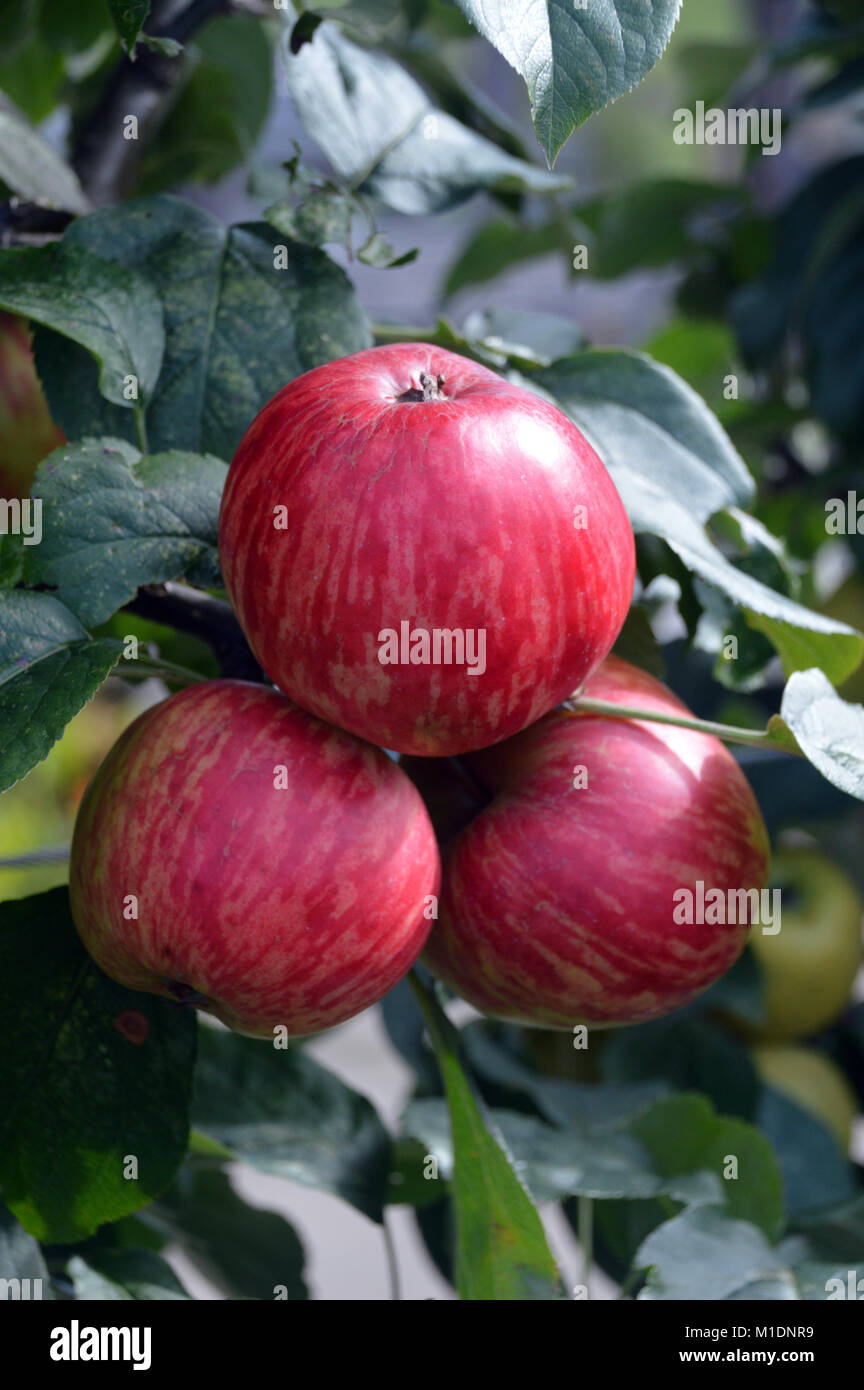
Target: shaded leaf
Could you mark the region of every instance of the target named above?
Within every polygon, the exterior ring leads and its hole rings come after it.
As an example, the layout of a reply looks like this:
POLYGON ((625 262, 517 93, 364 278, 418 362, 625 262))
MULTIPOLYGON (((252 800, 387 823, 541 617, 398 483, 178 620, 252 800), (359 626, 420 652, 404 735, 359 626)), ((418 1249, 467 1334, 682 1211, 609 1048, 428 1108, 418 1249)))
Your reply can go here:
POLYGON ((91 639, 72 613, 50 595, 20 590, 4 590, 0 592, 0 791, 9 788, 47 755, 69 721, 93 695, 121 655, 124 646, 118 638, 91 639))
POLYGON ((6 1202, 26 1230, 44 1242, 72 1243, 92 1234, 101 1225, 140 1209, 165 1190, 185 1152, 188 1132, 187 1108, 195 1049, 194 1016, 157 996, 126 990, 101 973, 83 949, 73 926, 66 888, 0 905, 0 991, 6 1038, 0 1059, 0 1174, 6 1202), (131 1176, 130 1159, 137 1160, 137 1176, 131 1176))
POLYGON ((281 1050, 265 1043, 202 1026, 192 1112, 195 1128, 231 1151, 234 1156, 260 1170, 336 1194, 376 1221, 381 1221, 389 1166, 390 1140, 371 1104, 296 1046, 281 1050))
POLYGON ((87 349, 100 364, 99 389, 106 401, 129 410, 137 403, 127 390, 128 379, 135 378, 138 400, 149 400, 160 371, 165 343, 161 305, 153 288, 135 266, 122 269, 77 244, 73 227, 61 243, 0 252, 0 306, 51 329, 87 349))
MULTIPOLYGON (((132 201, 101 210, 73 224, 63 242, 85 247, 125 268, 136 267, 149 278, 163 300, 166 334, 165 361, 158 388, 145 414, 150 451, 181 449, 230 459, 254 416, 283 385, 311 367, 371 345, 368 323, 346 276, 321 250, 291 242, 284 248, 285 269, 275 269, 277 237, 265 222, 225 228, 208 215, 177 199, 163 196, 132 201)), ((102 434, 133 438, 122 412, 106 409, 95 393, 90 364, 51 336, 36 334, 37 363, 53 415, 71 439, 102 434)))
POLYGON ((219 587, 221 582, 216 548, 219 506, 228 466, 212 456, 175 452, 144 457, 122 440, 87 440, 55 450, 40 466, 30 494, 42 498, 45 521, 42 543, 25 555, 28 582, 49 585, 64 604, 87 626, 101 623, 132 598, 140 585, 184 577, 205 587, 219 587))

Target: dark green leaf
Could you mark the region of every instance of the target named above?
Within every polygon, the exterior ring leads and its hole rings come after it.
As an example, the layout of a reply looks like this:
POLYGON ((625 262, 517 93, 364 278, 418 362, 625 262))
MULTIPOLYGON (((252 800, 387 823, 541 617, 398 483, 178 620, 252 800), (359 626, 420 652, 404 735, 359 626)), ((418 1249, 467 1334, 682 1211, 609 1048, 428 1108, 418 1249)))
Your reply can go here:
POLYGON ((182 1008, 151 995, 126 990, 104 976, 86 954, 78 938, 69 911, 66 888, 0 905, 0 990, 6 1040, 0 1058, 0 1175, 7 1204, 28 1232, 46 1242, 71 1243, 91 1234, 101 1225, 140 1209, 164 1190, 185 1153, 188 1131, 187 1108, 195 1046, 194 1017, 182 1008))
MULTIPOLYGON (((65 240, 146 274, 163 298, 166 330, 165 362, 159 385, 146 414, 149 448, 154 452, 181 449, 230 459, 254 416, 283 385, 311 367, 370 345, 368 322, 344 273, 320 250, 290 242, 284 251, 285 269, 275 269, 277 236, 265 223, 224 228, 208 215, 175 198, 159 197, 125 203, 81 218, 67 233, 65 240)), ((51 338, 37 337, 37 362, 53 414, 70 438, 107 434, 131 438, 117 412, 106 411, 94 391, 91 365, 51 338)))
POLYGON ((567 227, 556 221, 547 222, 534 226, 526 226, 522 223, 501 218, 488 222, 472 235, 451 267, 443 290, 448 297, 464 288, 493 279, 513 266, 530 259, 556 252, 569 255, 571 238, 567 236, 567 227))
POLYGON ((771 1143, 783 1176, 785 1203, 791 1218, 849 1199, 853 1193, 850 1165, 840 1150, 835 1137, 809 1112, 804 1110, 785 1095, 766 1086, 762 1088, 756 1122, 771 1143))
MULTIPOLYGON (((149 195, 186 184, 216 182, 240 164, 248 163, 267 118, 271 103, 273 54, 267 30, 256 17, 232 14, 209 23, 195 38, 193 70, 141 161, 138 192, 149 195)), ((150 46, 167 41, 140 39, 150 46)))
POLYGON ((612 278, 640 269, 663 266, 686 257, 699 244, 694 239, 693 220, 698 215, 703 217, 718 206, 733 209, 737 200, 734 190, 703 181, 668 178, 660 178, 610 193, 588 204, 578 205, 574 214, 590 228, 589 267, 592 276, 612 278))
POLYGON ((202 1027, 193 1108, 194 1127, 228 1148, 235 1156, 260 1170, 338 1195, 375 1220, 381 1221, 389 1167, 390 1140, 371 1104, 294 1045, 284 1050, 263 1042, 202 1027))
POLYGON ((304 1250, 294 1228, 279 1213, 250 1206, 235 1194, 227 1175, 221 1170, 186 1164, 169 1190, 148 1212, 146 1217, 182 1243, 184 1254, 229 1298, 271 1300, 278 1297, 292 1301, 303 1300, 309 1296, 304 1282, 304 1250))
POLYGON ((134 595, 139 586, 184 576, 208 588, 221 586, 216 546, 219 506, 228 465, 213 457, 177 452, 144 457, 122 440, 87 440, 55 450, 39 467, 31 494, 43 499, 45 522, 42 543, 26 554, 26 575, 30 583, 44 583, 87 627, 103 622, 134 595))
POLYGON ((190 1296, 177 1278, 167 1261, 158 1254, 148 1250, 121 1249, 92 1251, 84 1255, 76 1255, 68 1262, 67 1272, 74 1286, 76 1298, 89 1301, 119 1301, 188 1300, 190 1296))
POLYGON ((108 6, 119 37, 126 50, 131 53, 150 11, 150 0, 108 0, 108 6))
POLYGON ((123 642, 112 638, 91 639, 72 613, 48 594, 16 590, 0 592, 0 790, 6 790, 46 756, 66 725, 95 692, 121 655, 123 642))

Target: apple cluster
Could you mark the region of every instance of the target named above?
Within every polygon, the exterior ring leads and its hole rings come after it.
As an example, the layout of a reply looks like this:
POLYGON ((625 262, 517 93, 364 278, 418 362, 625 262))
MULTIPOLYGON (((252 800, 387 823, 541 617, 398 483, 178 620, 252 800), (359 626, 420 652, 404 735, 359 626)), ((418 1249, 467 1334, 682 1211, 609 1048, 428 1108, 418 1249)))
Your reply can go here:
POLYGON ((747 922, 674 921, 674 893, 706 883, 726 893, 763 887, 768 867, 768 840, 756 802, 735 760, 717 739, 661 720, 688 712, 655 678, 610 654, 632 601, 636 549, 626 512, 605 466, 579 430, 546 400, 476 364, 429 345, 406 344, 365 351, 311 370, 282 389, 251 423, 230 468, 221 509, 218 545, 225 586, 244 634, 271 685, 203 680, 144 712, 113 747, 84 796, 75 830, 69 890, 77 929, 96 963, 122 984, 196 1005, 245 1034, 304 1036, 346 1020, 384 995, 420 956, 457 993, 492 1016, 555 1029, 628 1023, 664 1015, 698 995, 729 968, 745 946, 747 922), (580 713, 563 704, 576 690, 623 710, 621 716, 580 713), (630 706, 656 715, 660 722, 624 714, 630 706))

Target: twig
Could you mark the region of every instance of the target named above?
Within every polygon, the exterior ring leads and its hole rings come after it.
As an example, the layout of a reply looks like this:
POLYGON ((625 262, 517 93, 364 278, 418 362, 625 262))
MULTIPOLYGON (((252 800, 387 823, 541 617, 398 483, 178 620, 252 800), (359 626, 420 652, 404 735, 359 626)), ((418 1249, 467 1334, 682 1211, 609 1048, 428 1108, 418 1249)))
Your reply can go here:
MULTIPOLYGON (((115 201, 132 191, 142 154, 164 118, 177 89, 189 72, 188 55, 169 57, 138 44, 134 63, 128 56, 122 57, 81 130, 71 162, 88 197, 97 205, 115 201), (137 126, 135 138, 129 138, 132 116, 137 126)), ((155 4, 144 30, 151 35, 186 43, 198 29, 214 18, 232 12, 232 0, 194 0, 170 22, 162 22, 171 4, 155 4)))
POLYGON ((135 599, 126 605, 126 610, 151 621, 171 627, 178 631, 198 637, 209 645, 224 676, 267 684, 267 679, 254 657, 229 605, 217 598, 179 583, 169 582, 162 585, 147 586, 140 589, 135 599))
POLYGON ((73 218, 71 213, 46 207, 38 203, 13 196, 0 204, 0 247, 35 245, 40 245, 59 236, 73 218))

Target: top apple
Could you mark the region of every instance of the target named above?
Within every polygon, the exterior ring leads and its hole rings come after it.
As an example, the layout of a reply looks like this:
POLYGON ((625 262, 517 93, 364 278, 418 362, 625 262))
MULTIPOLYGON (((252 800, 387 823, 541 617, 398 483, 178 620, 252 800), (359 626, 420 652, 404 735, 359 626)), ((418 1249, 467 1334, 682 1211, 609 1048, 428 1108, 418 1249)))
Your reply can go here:
POLYGON ((317 367, 290 383, 263 408, 243 438, 229 472, 220 514, 219 547, 225 584, 250 645, 271 681, 303 708, 378 745, 404 753, 449 756, 486 747, 527 727, 573 692, 608 654, 622 625, 631 599, 635 566, 633 535, 623 505, 605 467, 578 429, 552 405, 476 363, 428 344, 378 347, 317 367))

